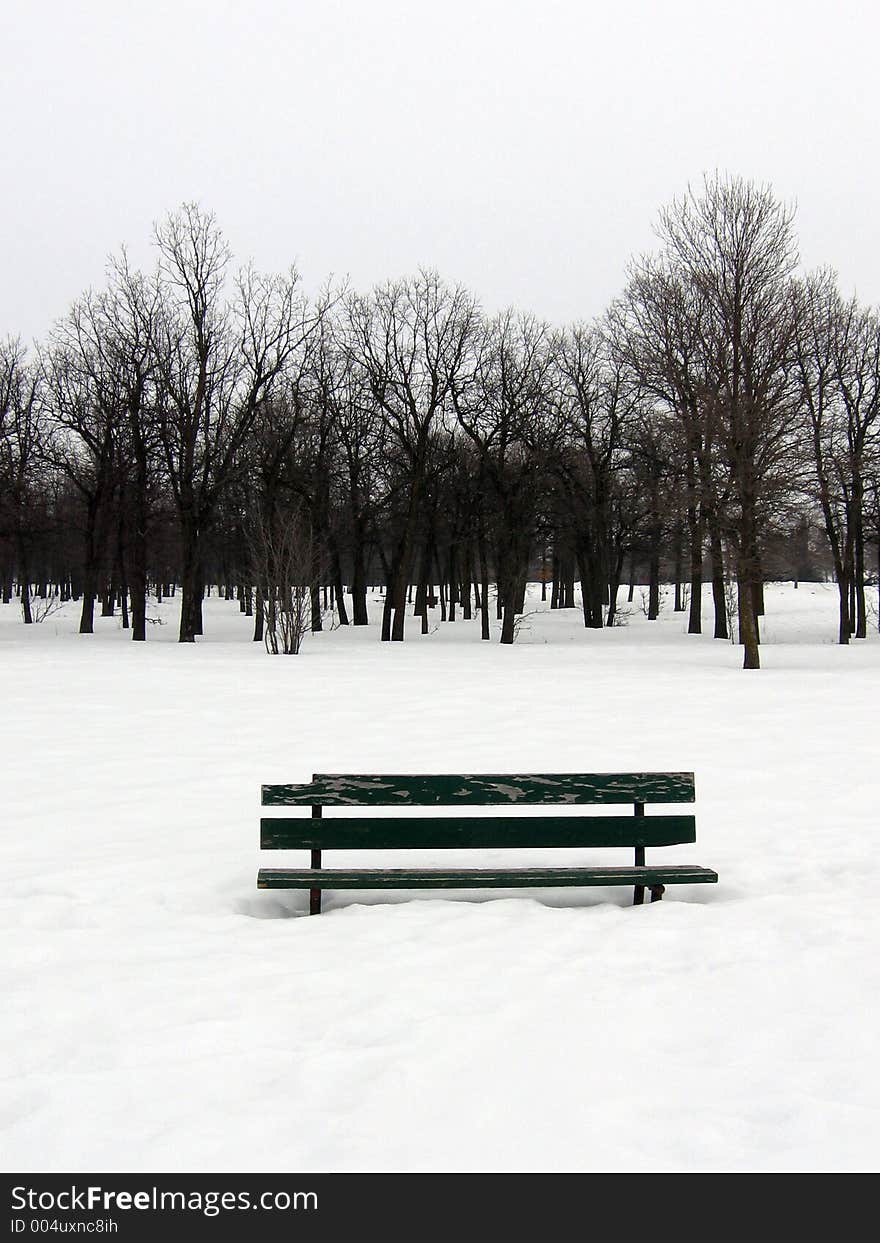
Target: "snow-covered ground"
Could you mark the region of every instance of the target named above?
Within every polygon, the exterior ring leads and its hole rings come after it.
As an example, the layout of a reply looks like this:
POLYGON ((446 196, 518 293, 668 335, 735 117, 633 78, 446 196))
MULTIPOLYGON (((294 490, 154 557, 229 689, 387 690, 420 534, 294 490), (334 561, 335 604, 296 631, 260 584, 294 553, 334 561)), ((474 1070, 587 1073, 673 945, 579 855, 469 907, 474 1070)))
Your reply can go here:
MULTIPOLYGON (((534 610, 513 648, 479 643, 478 622, 449 624, 399 645, 379 645, 376 627, 312 636, 299 658, 268 657, 232 602, 208 601, 205 640, 194 647, 174 644, 175 602, 156 608, 147 645, 131 645, 116 619, 98 620, 95 636, 77 636, 74 607, 25 630, 14 605, 0 608, 0 753, 2 760, 3 1093, 0 1138, 3 1167, 15 1170, 692 1170, 875 1169, 880 1159, 880 833, 877 731, 880 641, 836 647, 833 587, 769 587, 761 672, 743 673, 737 647, 685 633, 680 614, 648 624, 636 605, 626 626, 585 633, 578 613, 534 610), (719 885, 671 888, 662 904, 632 909, 628 889, 327 896, 325 916, 302 919, 307 895, 255 892, 260 782, 307 780, 313 771, 590 771, 695 770, 698 841, 651 857, 715 867, 719 885)), ((529 852, 529 860, 577 861, 568 852, 529 852)), ((582 851, 579 859, 611 863, 630 855, 582 851)))

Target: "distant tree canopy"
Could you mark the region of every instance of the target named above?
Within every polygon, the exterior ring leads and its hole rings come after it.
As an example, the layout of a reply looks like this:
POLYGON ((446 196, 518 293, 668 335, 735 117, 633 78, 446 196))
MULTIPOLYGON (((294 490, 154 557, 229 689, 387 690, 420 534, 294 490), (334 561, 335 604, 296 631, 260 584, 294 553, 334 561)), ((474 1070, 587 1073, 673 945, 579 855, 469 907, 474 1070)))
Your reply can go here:
POLYGON ((136 642, 147 638, 147 597, 180 593, 180 642, 202 633, 202 599, 211 583, 254 619, 254 638, 275 651, 296 651, 305 629, 320 629, 331 607, 339 624, 367 625, 368 586, 385 587, 381 640, 403 641, 408 608, 426 631, 432 607, 448 622, 481 614, 483 639, 490 638, 489 607, 501 621, 501 643, 512 643, 529 579, 539 578, 554 608, 575 607, 577 582, 586 627, 614 625, 623 583, 645 582, 648 618, 659 616, 662 581, 675 583, 675 609, 688 614, 688 632, 700 633, 703 580, 712 582, 715 637, 727 638, 734 619, 746 667, 758 667, 764 580, 834 577, 839 588, 839 642, 868 634, 866 586, 877 578, 880 544, 880 316, 841 295, 832 271, 799 274, 792 212, 767 187, 716 175, 660 213, 657 252, 632 262, 624 292, 598 321, 557 329, 526 314, 485 315, 473 295, 428 270, 362 294, 330 287, 308 299, 295 269, 275 277, 247 268, 233 276, 229 248, 213 216, 190 203, 155 228, 156 269, 132 272, 124 253, 110 263, 105 288, 84 294, 30 355, 16 339, 0 343, 0 584, 5 604, 16 598, 28 625, 55 599, 81 601, 80 632, 93 631, 95 609, 121 613, 136 642))

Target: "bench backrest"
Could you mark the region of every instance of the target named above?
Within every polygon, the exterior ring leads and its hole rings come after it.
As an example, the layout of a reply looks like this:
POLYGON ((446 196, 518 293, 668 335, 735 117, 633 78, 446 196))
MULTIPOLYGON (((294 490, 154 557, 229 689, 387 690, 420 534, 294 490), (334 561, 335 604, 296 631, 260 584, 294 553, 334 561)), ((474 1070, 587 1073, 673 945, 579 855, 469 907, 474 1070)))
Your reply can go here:
POLYGON ((645 803, 689 803, 694 801, 693 773, 629 773, 517 775, 379 775, 317 774, 309 784, 262 786, 262 803, 266 806, 312 806, 312 819, 268 817, 261 820, 261 846, 265 849, 402 849, 476 847, 662 846, 696 841, 694 815, 644 816, 645 803), (323 807, 529 806, 555 805, 633 804, 636 815, 554 816, 333 817, 320 819, 323 807))

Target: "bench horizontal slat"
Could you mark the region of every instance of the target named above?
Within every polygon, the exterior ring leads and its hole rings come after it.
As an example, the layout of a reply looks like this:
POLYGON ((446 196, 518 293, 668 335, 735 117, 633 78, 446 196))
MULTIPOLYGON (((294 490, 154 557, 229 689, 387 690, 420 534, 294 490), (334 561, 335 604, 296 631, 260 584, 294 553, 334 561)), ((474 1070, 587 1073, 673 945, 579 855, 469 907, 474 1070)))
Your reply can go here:
POLYGON ((377 806, 521 804, 526 805, 548 804, 677 803, 694 802, 694 778, 692 773, 631 773, 499 775, 384 775, 316 774, 310 784, 263 785, 262 804, 269 806, 319 805, 377 806))
POLYGON ((709 869, 694 866, 498 870, 494 869, 441 870, 371 869, 344 870, 332 869, 260 869, 257 884, 259 889, 360 889, 463 888, 468 889, 538 887, 588 887, 626 885, 661 885, 718 882, 717 873, 709 869))
POLYGON ((489 817, 389 817, 265 818, 261 819, 261 845, 262 849, 425 849, 483 848, 664 846, 696 841, 695 819, 694 815, 642 816, 529 816, 489 817))

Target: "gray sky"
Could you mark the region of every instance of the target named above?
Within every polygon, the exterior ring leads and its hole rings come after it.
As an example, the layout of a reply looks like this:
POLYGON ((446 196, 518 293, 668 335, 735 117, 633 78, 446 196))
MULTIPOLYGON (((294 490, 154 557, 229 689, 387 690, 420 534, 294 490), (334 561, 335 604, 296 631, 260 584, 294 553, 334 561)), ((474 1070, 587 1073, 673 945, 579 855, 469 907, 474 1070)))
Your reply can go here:
POLYGON ((195 199, 215 211, 238 259, 276 270, 296 260, 310 290, 334 272, 362 288, 428 264, 471 287, 490 310, 513 304, 555 321, 592 317, 621 288, 628 256, 653 245, 652 224, 661 205, 715 167, 772 183, 781 197, 796 200, 803 262, 837 267, 844 290, 880 303, 877 49, 880 36, 878 6, 859 2, 672 0, 533 0, 434 0, 249 0, 4 0, 0 7, 2 152, 0 334, 42 335, 84 287, 101 284, 107 255, 125 242, 137 263, 151 262, 151 223, 184 200, 195 199))

